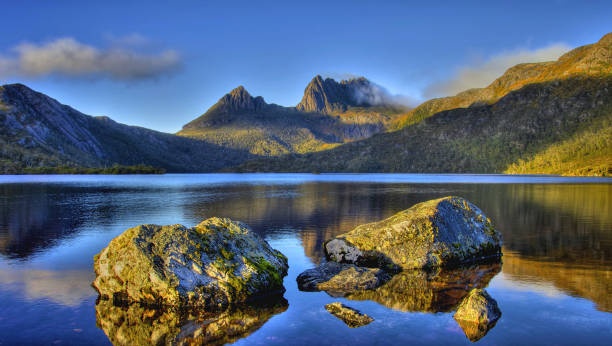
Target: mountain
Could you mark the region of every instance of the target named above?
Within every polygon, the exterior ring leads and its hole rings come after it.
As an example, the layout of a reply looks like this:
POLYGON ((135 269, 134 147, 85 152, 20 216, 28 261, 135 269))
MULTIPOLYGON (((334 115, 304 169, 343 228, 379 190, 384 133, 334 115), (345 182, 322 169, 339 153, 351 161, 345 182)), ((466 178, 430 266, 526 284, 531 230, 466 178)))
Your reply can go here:
POLYGON ((118 123, 107 117, 94 117, 86 115, 43 94, 32 90, 21 84, 11 84, 0 87, 0 171, 6 173, 19 172, 28 167, 71 165, 91 167, 103 167, 115 164, 128 165, 144 164, 164 168, 170 172, 191 172, 214 171, 230 165, 236 165, 253 156, 246 152, 221 147, 205 142, 118 123))
POLYGON ((323 79, 319 74, 308 85, 305 90, 304 95, 301 101, 296 107, 296 109, 303 112, 307 112, 331 114, 346 112, 349 107, 371 107, 380 103, 393 104, 387 100, 379 99, 382 94, 380 88, 363 77, 349 79, 338 82, 330 78, 323 79))
POLYGON ((375 135, 370 138, 345 144, 329 150, 301 155, 288 155, 275 160, 257 159, 238 167, 242 171, 341 172, 413 172, 496 173, 507 172, 594 175, 612 175, 611 139, 609 135, 612 121, 612 34, 607 34, 598 43, 574 49, 553 62, 516 65, 486 88, 469 90, 456 96, 428 101, 403 117, 400 130, 375 135))
POLYGON ((347 142, 369 137, 376 133, 384 132, 399 115, 405 113, 406 107, 395 105, 380 97, 376 98, 377 87, 363 77, 337 82, 330 78, 323 80, 321 76, 316 76, 306 87, 302 101, 295 107, 285 107, 274 104, 268 104, 261 96, 252 97, 242 85, 220 98, 218 102, 202 115, 184 126, 177 135, 198 139, 224 147, 247 151, 251 154, 262 156, 276 156, 289 153, 305 153, 325 149, 347 142), (369 100, 377 100, 375 104, 369 100))
POLYGON ((525 63, 516 65, 507 70, 503 75, 484 88, 475 88, 464 91, 454 96, 434 99, 425 102, 398 119, 395 128, 399 129, 418 122, 441 111, 457 108, 465 108, 475 103, 490 104, 495 102, 512 91, 520 89, 525 85, 563 79, 578 75, 603 75, 612 73, 612 32, 601 38, 597 43, 579 47, 561 56, 557 61, 538 63, 525 63))

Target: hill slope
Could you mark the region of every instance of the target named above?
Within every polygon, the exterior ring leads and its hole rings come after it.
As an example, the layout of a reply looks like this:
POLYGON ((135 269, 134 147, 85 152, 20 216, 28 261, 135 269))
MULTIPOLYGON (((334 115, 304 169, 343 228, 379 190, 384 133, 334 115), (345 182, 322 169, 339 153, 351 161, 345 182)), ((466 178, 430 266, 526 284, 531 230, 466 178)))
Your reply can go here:
POLYGON ((371 102, 374 98, 375 86, 364 78, 346 80, 339 83, 332 79, 316 76, 306 88, 302 101, 295 107, 285 107, 266 103, 262 97, 252 97, 241 85, 224 96, 203 115, 185 125, 178 135, 199 139, 224 147, 248 151, 253 155, 274 156, 290 153, 305 153, 329 148, 346 142, 369 137, 376 133, 385 131, 396 117, 405 112, 405 107, 393 105, 382 100, 371 102))
POLYGON ((567 78, 578 75, 603 75, 612 73, 612 32, 601 38, 597 43, 578 47, 560 57, 557 61, 540 63, 525 63, 517 65, 509 69, 500 77, 485 88, 471 89, 450 97, 432 99, 420 105, 398 119, 395 128, 399 129, 418 122, 434 114, 445 110, 468 107, 475 103, 491 103, 495 102, 512 91, 517 90, 528 84, 539 83, 567 78))
MULTIPOLYGON (((505 96, 495 103, 443 111, 399 131, 376 135, 368 139, 346 144, 330 150, 304 155, 292 155, 273 160, 260 159, 248 162, 238 169, 244 171, 338 172, 422 172, 487 173, 502 172, 519 159, 527 160, 554 145, 570 141, 580 132, 587 131, 597 123, 609 127, 612 120, 612 75, 596 77, 584 76, 549 82, 528 85, 505 96)), ((604 155, 607 167, 606 172, 612 167, 611 157, 604 155)))
POLYGON ((452 97, 431 100, 419 106, 400 119, 400 130, 376 135, 368 139, 342 145, 330 150, 306 155, 289 155, 276 161, 259 159, 241 166, 237 170, 250 171, 350 172, 414 172, 497 173, 506 172, 610 175, 612 171, 609 134, 612 121, 612 34, 608 34, 597 43, 577 48, 560 57, 556 62, 521 64, 513 67, 486 88, 469 90, 452 97))
POLYGON ((41 93, 36 92, 21 84, 0 86, 0 172, 9 173, 22 171, 24 167, 56 166, 65 164, 90 167, 103 167, 115 164, 128 165, 144 164, 164 168, 170 172, 191 172, 214 171, 232 164, 237 164, 252 156, 246 152, 219 147, 205 142, 118 123, 107 117, 92 117, 79 112, 41 93))

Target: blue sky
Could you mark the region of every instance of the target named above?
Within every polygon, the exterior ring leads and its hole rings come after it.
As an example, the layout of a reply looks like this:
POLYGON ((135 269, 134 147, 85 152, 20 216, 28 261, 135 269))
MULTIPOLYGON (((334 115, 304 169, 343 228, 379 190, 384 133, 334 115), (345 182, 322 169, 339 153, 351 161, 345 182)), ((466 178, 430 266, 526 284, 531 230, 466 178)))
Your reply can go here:
POLYGON ((415 103, 430 97, 452 94, 467 87, 484 86, 508 67, 518 62, 551 60, 573 47, 595 42, 612 29, 612 1, 500 1, 462 2, 354 1, 101 1, 96 4, 80 1, 3 1, 0 5, 3 23, 0 39, 0 84, 21 82, 87 114, 109 116, 120 122, 173 133, 202 113, 232 88, 243 84, 251 94, 264 96, 265 100, 290 107, 298 103, 308 82, 317 74, 335 77, 362 75, 415 103))

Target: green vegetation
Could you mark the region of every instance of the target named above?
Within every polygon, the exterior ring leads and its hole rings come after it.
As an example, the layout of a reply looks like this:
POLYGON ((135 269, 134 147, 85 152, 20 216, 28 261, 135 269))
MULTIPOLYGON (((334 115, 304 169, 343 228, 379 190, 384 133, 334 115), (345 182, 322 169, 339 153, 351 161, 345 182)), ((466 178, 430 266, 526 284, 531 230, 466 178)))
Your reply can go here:
MULTIPOLYGON (((370 138, 345 144, 329 150, 301 155, 287 155, 277 159, 261 159, 250 161, 237 168, 238 171, 249 172, 363 172, 500 173, 521 159, 530 158, 551 146, 571 139, 595 124, 609 124, 612 120, 612 75, 597 77, 582 76, 537 84, 531 84, 512 92, 493 104, 460 108, 442 112, 398 131, 375 135, 370 138)), ((609 154, 602 153, 602 160, 609 161, 609 154)), ((609 142, 604 141, 603 146, 609 148, 609 142)))
POLYGON ((566 140, 551 145, 544 150, 525 160, 521 159, 509 166, 505 173, 516 174, 556 174, 568 176, 612 176, 612 125, 608 116, 605 121, 577 134, 566 140))
POLYGON ((439 112, 452 109, 469 107, 473 105, 479 105, 492 104, 511 92, 522 88, 527 85, 547 82, 585 75, 608 75, 612 73, 612 33, 606 35, 597 43, 576 48, 560 57, 556 62, 526 63, 516 65, 507 70, 504 74, 485 88, 477 88, 464 91, 454 96, 433 99, 424 103, 402 116, 398 118, 393 128, 400 129, 417 123, 439 112))
POLYGON ((125 166, 115 165, 111 167, 99 168, 92 168, 68 166, 64 165, 65 166, 49 167, 28 167, 23 169, 19 174, 85 174, 108 175, 139 174, 164 174, 166 169, 145 165, 125 166))

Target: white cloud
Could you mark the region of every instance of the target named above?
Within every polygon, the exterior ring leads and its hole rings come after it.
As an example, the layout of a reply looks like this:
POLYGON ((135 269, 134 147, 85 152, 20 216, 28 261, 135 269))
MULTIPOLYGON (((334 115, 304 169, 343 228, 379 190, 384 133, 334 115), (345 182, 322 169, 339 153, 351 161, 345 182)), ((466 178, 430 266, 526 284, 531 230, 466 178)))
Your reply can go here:
MULTIPOLYGON (((55 75, 74 78, 83 77, 89 78, 96 77, 109 78, 119 80, 134 80, 154 78, 167 74, 176 70, 180 64, 180 59, 178 53, 172 50, 167 50, 153 54, 140 53, 117 45, 111 48, 100 49, 93 46, 81 43, 72 38, 61 38, 42 44, 24 43, 12 48, 12 56, 0 57, 0 78, 9 76, 34 78, 55 75)), ((133 41, 135 37, 128 37, 128 41, 133 41)))
POLYGON ((447 80, 437 82, 432 84, 425 89, 424 94, 425 98, 454 95, 460 92, 468 89, 485 87, 499 77, 509 68, 520 63, 553 61, 572 48, 562 43, 557 43, 535 50, 521 49, 502 53, 491 57, 487 60, 479 60, 458 69, 454 77, 447 80))

